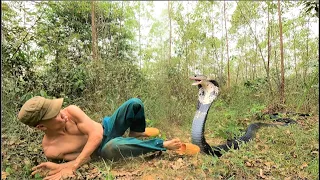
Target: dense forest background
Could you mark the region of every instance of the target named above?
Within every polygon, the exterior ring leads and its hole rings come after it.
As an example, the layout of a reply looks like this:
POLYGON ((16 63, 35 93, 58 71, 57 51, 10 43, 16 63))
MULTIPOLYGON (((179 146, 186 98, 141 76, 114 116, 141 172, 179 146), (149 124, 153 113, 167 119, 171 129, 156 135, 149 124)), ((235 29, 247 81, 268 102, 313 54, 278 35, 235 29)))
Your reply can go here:
MULTIPOLYGON (((219 99, 212 108, 222 112, 218 119, 207 126, 226 123, 226 125, 217 127, 216 136, 229 137, 224 128, 236 134, 245 126, 244 122, 238 122, 239 117, 248 118, 268 112, 299 112, 318 115, 319 83, 319 34, 318 30, 319 18, 315 10, 316 3, 310 4, 300 1, 198 1, 173 1, 163 2, 141 1, 100 1, 90 2, 63 1, 37 2, 1 1, 2 17, 1 29, 2 83, 2 129, 5 134, 20 138, 19 134, 22 130, 30 134, 35 132, 17 122, 16 115, 25 101, 34 96, 39 95, 50 98, 64 98, 64 105, 75 104, 82 108, 94 120, 100 122, 103 116, 110 114, 122 103, 132 97, 140 97, 144 103, 149 126, 160 126, 165 131, 171 132, 170 128, 175 127, 189 132, 197 101, 197 88, 192 86, 189 77, 195 74, 202 74, 217 80, 221 88, 219 99), (156 10, 161 3, 163 11, 156 10)), ((12 167, 8 161, 6 167, 12 167)))
POLYGON ((129 98, 138 96, 152 104, 156 103, 159 117, 178 120, 185 117, 177 117, 193 107, 187 106, 194 103, 195 89, 191 86, 188 77, 195 74, 204 74, 217 80, 223 89, 229 89, 222 94, 232 97, 241 89, 245 89, 271 103, 280 103, 279 93, 281 88, 281 71, 284 71, 285 83, 285 104, 294 106, 299 111, 311 111, 317 109, 318 81, 318 35, 311 31, 311 24, 318 23, 318 18, 309 13, 304 13, 302 2, 281 2, 282 35, 280 32, 277 2, 171 2, 158 19, 153 18, 154 2, 124 2, 57 2, 2 2, 2 57, 3 93, 4 107, 16 109, 31 96, 40 95, 51 97, 64 97, 67 103, 78 103, 92 110, 101 110, 110 104, 117 105, 129 98), (283 51, 280 46, 280 34, 283 40, 283 51), (281 70, 281 55, 283 55, 284 66, 281 70))

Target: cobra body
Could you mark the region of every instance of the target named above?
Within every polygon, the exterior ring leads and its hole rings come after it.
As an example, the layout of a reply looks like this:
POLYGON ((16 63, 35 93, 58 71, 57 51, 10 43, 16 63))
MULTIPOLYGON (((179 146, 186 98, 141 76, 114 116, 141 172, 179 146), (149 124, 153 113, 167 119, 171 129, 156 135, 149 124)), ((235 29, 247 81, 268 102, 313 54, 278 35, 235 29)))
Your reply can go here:
MULTIPOLYGON (((191 85, 197 85, 199 89, 198 94, 198 103, 197 110, 194 117, 192 125, 192 132, 191 130, 192 138, 192 143, 200 147, 201 151, 207 154, 220 157, 223 151, 227 151, 231 148, 238 149, 240 143, 247 142, 254 138, 256 131, 260 128, 264 126, 278 126, 274 124, 263 123, 259 122, 250 124, 246 131, 246 133, 242 136, 240 138, 231 140, 224 144, 216 146, 211 146, 207 143, 204 135, 205 131, 205 124, 207 119, 207 115, 214 100, 218 97, 219 91, 219 87, 218 83, 214 80, 209 80, 206 76, 200 75, 196 75, 189 78, 196 81, 191 85)), ((288 118, 280 118, 276 120, 285 124, 283 125, 287 125, 291 123, 297 123, 293 120, 288 118)))

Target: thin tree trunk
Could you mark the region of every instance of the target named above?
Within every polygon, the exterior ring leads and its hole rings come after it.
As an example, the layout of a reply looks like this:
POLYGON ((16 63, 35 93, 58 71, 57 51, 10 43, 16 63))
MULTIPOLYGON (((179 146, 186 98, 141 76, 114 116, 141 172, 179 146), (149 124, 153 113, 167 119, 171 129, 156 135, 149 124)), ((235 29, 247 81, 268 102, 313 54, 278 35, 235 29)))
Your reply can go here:
POLYGON ((295 80, 297 87, 299 83, 298 82, 298 78, 297 65, 296 50, 296 37, 295 24, 293 27, 293 37, 294 35, 293 40, 294 55, 294 61, 295 67, 294 65, 295 73, 295 79, 297 80, 295 80))
MULTIPOLYGON (((171 37, 172 39, 171 34, 171 25, 170 8, 170 1, 168 1, 168 10, 169 26, 169 48, 168 65, 169 69, 171 66, 171 37)), ((170 84, 170 78, 171 78, 169 73, 166 75, 168 76, 167 81, 169 85, 169 90, 167 98, 168 98, 169 102, 169 104, 172 104, 171 100, 172 84, 171 82, 170 84)), ((172 118, 173 114, 172 116, 172 111, 170 106, 167 106, 167 110, 169 117, 169 122, 171 122, 172 118)))
POLYGON ((188 44, 186 40, 185 44, 186 58, 186 75, 189 76, 189 72, 188 63, 188 44))
MULTIPOLYGON (((253 65, 254 75, 253 73, 254 77, 253 75, 253 80, 258 76, 256 72, 257 71, 256 67, 257 63, 257 56, 258 52, 257 54, 258 50, 258 45, 256 42, 255 46, 255 50, 254 61, 253 65)), ((257 27, 256 19, 254 19, 255 33, 256 31, 256 25, 257 27)))
POLYGON ((230 65, 229 63, 230 59, 229 61, 228 42, 228 36, 227 29, 226 20, 227 22, 226 15, 226 3, 224 0, 224 15, 226 35, 226 46, 227 50, 226 48, 227 52, 227 75, 228 73, 227 82, 227 87, 229 90, 230 86, 230 65))
MULTIPOLYGON (((241 54, 240 57, 238 60, 237 72, 236 77, 235 84, 238 85, 238 81, 240 68, 241 62, 241 54)), ((243 52, 243 48, 242 45, 240 49, 241 51, 239 52, 243 52)))
POLYGON ((272 87, 270 79, 270 66, 271 50, 270 34, 270 21, 269 14, 270 14, 269 12, 270 8, 269 10, 269 6, 267 3, 268 8, 267 6, 268 15, 267 13, 268 23, 268 28, 267 32, 268 36, 267 34, 268 38, 267 36, 268 40, 268 48, 267 63, 267 80, 269 87, 270 92, 271 96, 273 94, 272 89, 272 87))
POLYGON ((280 83, 279 70, 279 66, 278 65, 279 61, 277 59, 277 51, 278 50, 274 49, 274 53, 275 65, 276 77, 277 79, 274 78, 275 83, 277 84, 278 90, 280 93, 280 83))
MULTIPOLYGON (((306 46, 306 59, 303 64, 304 64, 305 68, 304 66, 303 72, 303 76, 304 86, 308 85, 307 84, 306 80, 307 78, 307 74, 308 66, 306 65, 309 60, 309 51, 308 53, 309 49, 309 33, 307 33, 306 46)), ((309 30, 309 18, 307 21, 307 26, 309 30)))
MULTIPOLYGON (((254 80, 254 69, 253 62, 251 61, 253 61, 251 57, 250 56, 249 64, 250 62, 250 66, 249 66, 251 71, 250 72, 250 80, 254 80)), ((254 44, 252 44, 252 49, 254 49, 254 44)))
POLYGON ((239 8, 240 12, 245 19, 247 24, 248 25, 252 35, 254 36, 254 40, 255 40, 257 46, 260 53, 260 55, 262 59, 265 70, 267 71, 267 69, 264 56, 263 56, 261 48, 259 44, 259 42, 257 36, 254 32, 250 24, 249 23, 248 19, 247 18, 243 12, 242 13, 241 6, 239 6, 239 8))
POLYGON ((93 60, 97 60, 97 36, 96 32, 95 17, 95 4, 93 3, 96 3, 92 0, 91 3, 91 15, 92 19, 91 17, 92 25, 92 54, 93 60))
MULTIPOLYGON (((221 55, 220 66, 220 70, 219 77, 221 82, 223 81, 224 84, 223 72, 224 74, 223 68, 224 52, 224 45, 222 40, 221 43, 221 55)), ((223 21, 223 16, 221 15, 221 27, 222 25, 221 32, 221 39, 223 39, 224 32, 223 21)), ((221 13, 222 15, 223 13, 223 9, 221 9, 221 13)))
MULTIPOLYGON (((247 58, 245 55, 244 57, 245 71, 245 80, 247 81, 249 79, 248 76, 248 63, 247 58)), ((245 38, 247 35, 247 31, 243 32, 245 33, 245 38)))
POLYGON ((141 50, 141 18, 140 20, 141 16, 141 1, 139 1, 139 58, 140 70, 142 69, 142 65, 141 50))
MULTIPOLYGON (((186 53, 186 72, 188 77, 189 75, 189 66, 188 63, 189 65, 188 58, 188 49, 189 51, 188 46, 188 39, 185 39, 185 43, 186 53)), ((186 26, 190 25, 189 24, 189 14, 188 16, 189 11, 188 6, 189 8, 189 1, 187 7, 187 12, 186 17, 187 15, 187 25, 186 26)))
MULTIPOLYGON (((306 45, 307 49, 306 54, 307 52, 307 57, 306 61, 307 60, 306 62, 309 62, 309 33, 307 33, 307 40, 306 44, 307 43, 306 45)), ((307 77, 308 70, 308 66, 306 63, 304 76, 305 78, 305 86, 309 87, 308 86, 308 84, 306 79, 307 77)), ((310 108, 309 100, 309 98, 307 95, 306 97, 306 108, 308 112, 310 108)), ((308 19, 308 23, 307 27, 309 30, 310 21, 309 17, 308 19)), ((311 88, 308 88, 308 92, 310 89, 311 88)))
POLYGON ((280 52, 281 58, 281 76, 280 93, 280 100, 284 105, 285 101, 285 96, 284 91, 285 89, 284 85, 285 87, 284 70, 284 58, 283 45, 282 28, 281 15, 280 0, 278 0, 278 11, 279 21, 279 25, 280 35, 279 33, 280 39, 280 50, 281 54, 280 52))
MULTIPOLYGON (((217 72, 217 69, 215 65, 218 63, 215 61, 219 59, 218 58, 217 56, 215 43, 212 42, 211 48, 214 48, 214 50, 212 50, 212 51, 213 67, 212 67, 214 70, 214 72, 217 72), (213 59, 214 55, 216 55, 216 60, 215 59, 214 57, 213 59)), ((211 28, 212 26, 211 33, 212 31, 211 38, 213 41, 214 37, 214 5, 212 2, 211 20, 211 28)), ((217 76, 217 74, 218 73, 214 73, 215 76, 217 76)), ((218 77, 214 77, 215 79, 218 77)))
POLYGON ((172 37, 172 33, 171 22, 171 18, 170 13, 171 15, 170 10, 170 1, 168 1, 168 11, 169 25, 169 64, 170 66, 171 56, 171 51, 172 37))
POLYGON ((118 57, 119 53, 120 42, 121 34, 122 30, 121 32, 122 28, 122 22, 123 18, 122 20, 123 16, 123 2, 122 0, 121 7, 121 14, 119 18, 120 19, 119 26, 119 35, 117 37, 118 40, 116 48, 116 57, 118 57))
MULTIPOLYGON (((280 91, 280 84, 279 69, 278 65, 279 61, 277 60, 277 56, 276 41, 274 47, 274 49, 271 48, 270 52, 272 52, 273 49, 274 57, 275 74, 274 76, 270 76, 270 81, 273 80, 276 85, 278 92, 280 91)), ((276 40, 272 37, 275 37, 277 35, 275 31, 274 33, 274 25, 271 25, 270 35, 271 39, 271 43, 272 42, 276 40)), ((271 20, 273 23, 274 19, 274 18, 273 15, 271 20)), ((272 56, 270 53, 270 58, 271 60, 272 56)), ((271 46, 272 48, 272 45, 271 46)))

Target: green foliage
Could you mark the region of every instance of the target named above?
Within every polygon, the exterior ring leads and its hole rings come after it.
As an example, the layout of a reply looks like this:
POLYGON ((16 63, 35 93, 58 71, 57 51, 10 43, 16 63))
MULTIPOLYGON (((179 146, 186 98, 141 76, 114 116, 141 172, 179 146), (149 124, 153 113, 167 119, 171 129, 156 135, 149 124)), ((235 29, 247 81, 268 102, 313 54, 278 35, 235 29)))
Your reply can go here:
MULTIPOLYGON (((173 36, 169 40, 169 18, 167 8, 163 11, 160 18, 154 16, 155 2, 100 1, 95 3, 95 19, 97 31, 98 57, 96 61, 92 61, 91 2, 56 1, 44 2, 8 2, 1 2, 2 7, 2 88, 3 126, 4 134, 21 139, 21 132, 36 138, 25 141, 29 148, 20 148, 18 152, 26 152, 27 156, 39 155, 40 136, 17 121, 16 115, 24 102, 34 96, 41 96, 49 98, 65 98, 64 105, 77 104, 94 120, 101 122, 101 118, 112 113, 118 106, 131 97, 139 97, 144 102, 148 126, 156 126, 163 131, 160 138, 168 139, 177 134, 177 128, 183 132, 183 137, 187 139, 196 107, 197 89, 187 77, 194 74, 204 74, 219 81, 220 87, 220 96, 214 103, 208 117, 206 132, 210 138, 232 139, 242 134, 249 123, 261 119, 262 111, 278 103, 277 94, 280 82, 280 71, 279 28, 276 2, 226 2, 227 20, 223 13, 224 2, 203 1, 193 2, 170 2, 170 14, 173 36), (231 87, 226 89, 227 69, 225 19, 227 24, 230 58, 231 87), (270 57, 269 62, 270 78, 266 78, 268 49, 267 27, 270 27, 270 57), (27 9, 26 4, 34 4, 36 8, 27 9), (173 47, 169 56, 169 41, 173 47), (266 17, 269 12, 270 20, 266 23, 266 17)), ((308 14, 303 12, 294 16, 286 15, 283 21, 284 44, 285 50, 285 85, 286 101, 284 107, 287 110, 318 114, 319 81, 318 72, 318 37, 310 29, 310 25, 315 19, 308 14)), ((261 132, 267 145, 277 147, 268 154, 255 154, 260 148, 253 147, 253 143, 246 145, 238 152, 231 151, 221 160, 206 157, 200 167, 203 177, 238 179, 245 177, 256 180, 259 169, 255 167, 249 168, 245 166, 243 157, 258 159, 263 156, 275 162, 282 170, 270 169, 276 178, 283 179, 290 168, 301 166, 303 159, 284 161, 283 156, 290 157, 289 152, 293 146, 302 158, 313 146, 306 143, 305 139, 312 138, 312 145, 317 144, 318 129, 313 126, 307 133, 302 129, 294 128, 289 130, 296 133, 286 141, 285 129, 261 132)), ((8 151, 11 159, 4 159, 3 169, 14 179, 28 179, 30 172, 30 163, 18 163, 16 151, 8 151)), ((307 173, 306 177, 313 179, 317 177, 318 159, 308 155, 305 159, 309 166, 300 171, 307 173)), ((281 2, 282 14, 298 7, 300 2, 281 2)), ((109 171, 112 163, 102 167, 107 179, 115 178, 109 171)), ((32 160, 31 166, 46 160, 42 155, 32 160)), ((14 143, 14 147, 21 147, 14 143)))
POLYGON ((259 91, 259 89, 263 89, 264 87, 265 85, 266 87, 267 81, 265 78, 258 78, 252 81, 248 80, 245 82, 244 83, 244 87, 249 88, 247 89, 252 89, 254 91, 259 91))
POLYGON ((303 4, 303 9, 305 13, 310 14, 310 15, 315 17, 315 16, 319 18, 319 2, 305 1, 300 2, 303 4))

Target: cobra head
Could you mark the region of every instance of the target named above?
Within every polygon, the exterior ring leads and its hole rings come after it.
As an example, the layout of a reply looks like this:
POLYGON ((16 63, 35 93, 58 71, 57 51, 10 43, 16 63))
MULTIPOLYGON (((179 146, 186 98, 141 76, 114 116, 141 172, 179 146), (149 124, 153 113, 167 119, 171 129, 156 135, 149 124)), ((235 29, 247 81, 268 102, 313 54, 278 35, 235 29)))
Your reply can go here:
POLYGON ((219 90, 219 86, 217 82, 217 81, 207 78, 207 76, 201 75, 195 75, 191 77, 190 78, 190 79, 196 81, 191 85, 197 85, 199 89, 199 93, 198 94, 199 98, 199 102, 203 104, 207 104, 212 103, 214 99, 218 96, 219 90))

